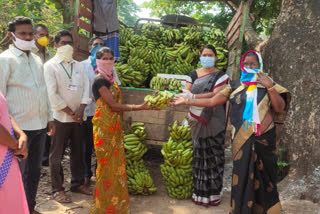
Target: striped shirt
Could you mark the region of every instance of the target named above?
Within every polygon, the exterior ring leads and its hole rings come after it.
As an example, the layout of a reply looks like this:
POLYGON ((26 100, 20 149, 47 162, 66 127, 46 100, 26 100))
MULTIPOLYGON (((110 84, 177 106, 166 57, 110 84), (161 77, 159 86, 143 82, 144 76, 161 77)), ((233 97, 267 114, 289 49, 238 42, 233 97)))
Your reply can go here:
MULTIPOLYGON (((64 62, 59 56, 55 55, 52 59, 45 63, 44 67, 44 71, 45 79, 47 85, 50 102, 53 110, 53 117, 60 122, 65 123, 71 122, 75 122, 69 115, 62 111, 63 108, 69 107, 72 111, 76 111, 80 106, 82 104, 90 104, 91 100, 89 97, 89 81, 87 73, 81 63, 77 61, 73 60, 69 63, 64 62)), ((86 115, 84 114, 83 120, 86 120, 86 115)))
POLYGON ((48 121, 52 120, 52 114, 49 103, 46 85, 45 83, 43 71, 43 65, 40 58, 32 53, 28 55, 24 52, 11 45, 10 45, 9 49, 0 54, 0 90, 6 98, 8 104, 9 112, 14 118, 22 129, 27 131, 38 130, 46 128, 48 121))

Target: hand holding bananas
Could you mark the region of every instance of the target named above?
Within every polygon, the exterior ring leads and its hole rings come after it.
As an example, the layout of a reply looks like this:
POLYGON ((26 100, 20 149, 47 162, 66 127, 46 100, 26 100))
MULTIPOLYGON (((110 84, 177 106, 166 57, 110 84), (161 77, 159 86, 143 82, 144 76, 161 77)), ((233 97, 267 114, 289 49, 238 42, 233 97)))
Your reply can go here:
POLYGON ((126 168, 128 179, 128 189, 129 193, 135 194, 139 194, 148 195, 156 191, 158 189, 154 185, 151 177, 149 173, 144 164, 144 161, 140 158, 145 154, 147 150, 146 146, 142 143, 146 136, 145 130, 144 123, 139 122, 131 124, 129 132, 131 133, 124 136, 124 146, 126 150, 126 168))
POLYGON ((147 95, 144 99, 146 103, 147 101, 147 105, 154 107, 158 109, 162 109, 168 106, 170 102, 174 99, 174 95, 168 92, 158 91, 154 91, 156 92, 152 95, 147 95))

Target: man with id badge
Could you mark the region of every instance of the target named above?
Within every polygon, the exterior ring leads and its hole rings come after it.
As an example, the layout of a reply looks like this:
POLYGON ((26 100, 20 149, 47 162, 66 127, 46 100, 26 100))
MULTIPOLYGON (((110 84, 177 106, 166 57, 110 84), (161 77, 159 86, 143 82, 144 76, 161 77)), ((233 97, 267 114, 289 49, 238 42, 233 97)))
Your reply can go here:
POLYGON ((80 62, 73 60, 72 56, 73 54, 73 39, 71 33, 66 30, 59 30, 55 37, 55 45, 57 49, 56 55, 44 65, 44 73, 48 91, 49 98, 53 112, 53 117, 56 122, 56 134, 52 139, 49 157, 49 163, 51 174, 52 186, 52 190, 55 200, 61 203, 71 203, 71 198, 65 192, 63 186, 63 170, 61 164, 65 147, 70 138, 70 147, 71 151, 70 155, 71 177, 71 191, 89 195, 93 194, 88 187, 84 185, 84 176, 82 136, 83 132, 82 122, 86 120, 84 113, 85 108, 91 101, 89 97, 89 82, 87 74, 80 62))

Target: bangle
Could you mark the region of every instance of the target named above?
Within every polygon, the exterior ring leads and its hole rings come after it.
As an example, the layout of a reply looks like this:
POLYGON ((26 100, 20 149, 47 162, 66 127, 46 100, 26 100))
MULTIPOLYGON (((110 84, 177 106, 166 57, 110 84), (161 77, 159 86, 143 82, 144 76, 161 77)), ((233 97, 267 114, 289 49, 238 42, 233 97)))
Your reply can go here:
POLYGON ((269 92, 274 90, 274 87, 269 87, 271 88, 267 88, 268 93, 269 92))

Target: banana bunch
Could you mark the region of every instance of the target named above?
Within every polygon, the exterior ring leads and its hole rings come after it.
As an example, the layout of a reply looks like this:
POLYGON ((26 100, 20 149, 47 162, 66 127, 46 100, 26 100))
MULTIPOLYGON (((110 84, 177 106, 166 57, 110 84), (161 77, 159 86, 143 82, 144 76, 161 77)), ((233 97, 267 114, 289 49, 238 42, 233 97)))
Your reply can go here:
POLYGON ((128 178, 128 189, 129 193, 136 194, 150 195, 151 194, 157 190, 157 189, 154 185, 153 181, 148 171, 145 167, 144 161, 141 159, 137 161, 135 160, 133 161, 127 158, 126 163, 126 170, 128 178))
POLYGON ((221 70, 227 68, 228 51, 226 50, 225 35, 219 28, 207 28, 203 29, 194 26, 190 27, 173 28, 169 27, 165 29, 162 25, 148 23, 142 25, 141 31, 134 32, 132 29, 121 26, 120 31, 120 44, 121 64, 128 64, 127 68, 120 69, 120 73, 124 70, 121 75, 123 86, 142 87, 149 86, 149 81, 159 73, 187 75, 191 71, 200 66, 199 59, 201 47, 206 44, 211 44, 217 49, 217 56, 216 67, 221 70))
POLYGON ((217 57, 216 68, 220 70, 225 69, 227 65, 228 61, 228 50, 227 50, 222 47, 217 47, 216 49, 217 53, 217 57))
POLYGON ((168 92, 161 91, 157 91, 152 95, 147 95, 144 99, 147 103, 147 105, 156 107, 158 109, 162 109, 168 106, 170 102, 174 99, 174 95, 168 92))
POLYGON ((141 30, 142 35, 143 35, 150 39, 155 40, 159 40, 161 38, 164 31, 164 28, 160 25, 151 23, 147 23, 142 26, 142 32, 141 30))
POLYGON ((124 145, 126 152, 126 159, 134 160, 138 160, 142 158, 145 153, 147 152, 147 148, 141 141, 139 137, 134 134, 129 134, 124 136, 124 145))
POLYGON ((157 73, 165 73, 167 67, 170 63, 167 58, 166 54, 167 53, 159 49, 152 52, 152 57, 151 72, 152 76, 156 76, 157 73))
POLYGON ((131 28, 127 28, 122 25, 120 25, 120 35, 119 37, 120 41, 120 45, 122 46, 126 46, 126 42, 130 40, 131 36, 134 34, 134 30, 131 28))
POLYGON ((167 90, 171 91, 180 92, 182 89, 182 85, 180 81, 176 79, 172 78, 169 79, 167 78, 156 76, 152 78, 150 82, 150 88, 154 89, 155 90, 167 90))
POLYGON ((178 141, 180 142, 175 141, 170 137, 167 143, 163 143, 163 147, 161 151, 161 153, 164 157, 165 163, 170 166, 174 167, 178 167, 185 168, 189 167, 192 161, 192 157, 193 153, 192 148, 192 141, 184 140, 186 141, 178 141))
POLYGON ((150 175, 148 170, 145 166, 144 162, 141 157, 146 153, 147 149, 143 142, 146 136, 144 123, 139 122, 130 124, 130 130, 129 130, 131 134, 124 135, 124 143, 126 159, 126 170, 128 178, 128 189, 129 193, 135 194, 139 194, 148 195, 156 191, 158 189, 154 185, 153 181, 150 175))
POLYGON ((132 123, 130 127, 130 132, 135 135, 139 138, 139 140, 143 142, 146 137, 145 128, 144 123, 140 122, 135 122, 137 123, 132 123))
POLYGON ((122 86, 138 87, 142 87, 147 78, 142 72, 136 71, 133 67, 128 64, 126 64, 118 63, 114 65, 115 68, 119 77, 122 86))
POLYGON ((167 190, 170 197, 180 199, 185 199, 190 197, 192 193, 193 187, 192 166, 191 166, 193 158, 192 142, 190 132, 190 127, 187 125, 181 125, 180 127, 177 121, 175 121, 172 127, 168 128, 170 135, 168 142, 164 143, 161 152, 164 158, 164 164, 160 165, 162 175, 166 183, 167 190))
POLYGON ((171 128, 169 125, 168 130, 170 135, 173 139, 175 141, 183 141, 188 140, 186 141, 191 141, 191 129, 189 125, 183 125, 179 126, 178 121, 175 121, 171 128))

